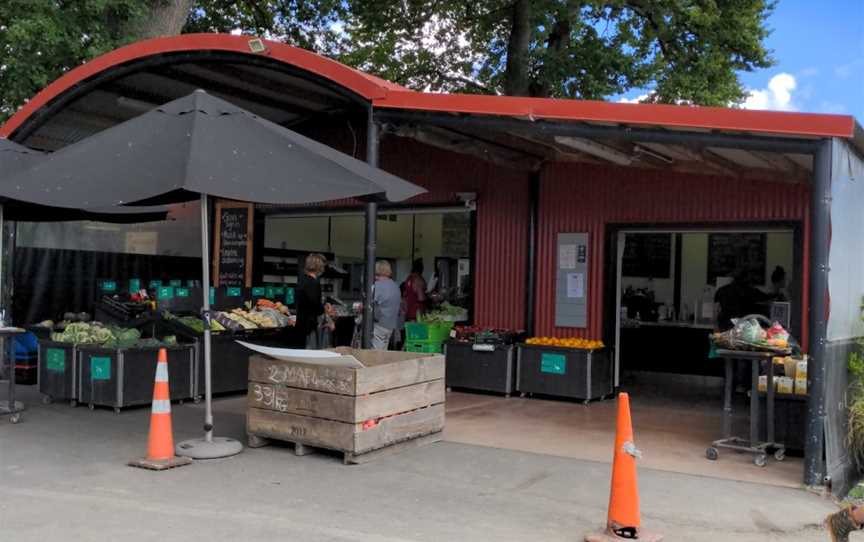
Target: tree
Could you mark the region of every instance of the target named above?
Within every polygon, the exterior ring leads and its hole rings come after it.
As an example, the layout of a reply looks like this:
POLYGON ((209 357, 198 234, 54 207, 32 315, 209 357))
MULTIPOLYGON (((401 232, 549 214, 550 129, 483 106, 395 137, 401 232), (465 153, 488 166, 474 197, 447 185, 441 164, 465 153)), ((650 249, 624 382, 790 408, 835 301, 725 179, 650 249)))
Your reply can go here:
POLYGON ((0 122, 39 90, 66 71, 104 52, 139 39, 182 32, 240 31, 276 39, 326 55, 411 88, 424 90, 601 99, 633 89, 648 89, 647 101, 723 105, 740 102, 746 96, 737 73, 770 66, 773 62, 763 43, 768 34, 766 19, 775 4, 770 0, 209 0, 5 0, 0 3, 0 122))
POLYGON ((769 32, 765 23, 775 4, 769 0, 489 0, 408 0, 400 2, 353 2, 348 34, 356 47, 343 56, 349 63, 412 87, 436 90, 503 93, 510 95, 600 99, 635 88, 651 90, 646 100, 667 103, 687 102, 709 105, 737 104, 746 96, 737 73, 767 67, 774 63, 763 43, 769 32), (438 48, 422 47, 431 39, 438 48))

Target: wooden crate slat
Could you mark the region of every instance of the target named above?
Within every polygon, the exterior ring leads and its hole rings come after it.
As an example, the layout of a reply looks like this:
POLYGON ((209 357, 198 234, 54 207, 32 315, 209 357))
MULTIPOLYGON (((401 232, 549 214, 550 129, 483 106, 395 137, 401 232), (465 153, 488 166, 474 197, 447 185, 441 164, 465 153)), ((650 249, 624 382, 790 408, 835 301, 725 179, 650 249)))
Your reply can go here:
POLYGON ((354 440, 353 453, 358 454, 381 448, 396 443, 443 430, 445 417, 445 406, 441 404, 391 417, 380 421, 376 427, 355 433, 354 440))
POLYGON ((356 373, 354 369, 342 367, 329 367, 298 362, 278 360, 261 356, 254 356, 250 358, 249 369, 249 381, 253 382, 284 385, 297 388, 308 389, 343 395, 356 395, 356 373))
POLYGON ((249 383, 248 402, 249 407, 322 418, 349 423, 356 423, 393 415, 444 402, 446 387, 443 379, 385 391, 369 395, 354 397, 255 382, 249 383))
POLYGON ((319 447, 344 451, 352 451, 355 429, 355 424, 349 424, 342 422, 255 408, 249 408, 247 414, 247 430, 250 434, 263 437, 292 442, 297 442, 319 447))
POLYGON ((357 395, 371 394, 381 391, 444 378, 445 374, 445 362, 443 354, 416 358, 393 363, 371 366, 357 371, 356 384, 357 395))

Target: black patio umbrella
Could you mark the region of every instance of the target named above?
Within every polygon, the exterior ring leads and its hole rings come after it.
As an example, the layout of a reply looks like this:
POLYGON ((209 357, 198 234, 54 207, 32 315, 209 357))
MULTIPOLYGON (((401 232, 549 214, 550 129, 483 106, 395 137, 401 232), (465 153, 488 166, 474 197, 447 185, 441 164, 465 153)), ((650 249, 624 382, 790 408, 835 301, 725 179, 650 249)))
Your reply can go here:
MULTIPOLYGON (((0 184, 0 196, 42 204, 66 207, 88 206, 133 205, 186 201, 201 197, 203 313, 209 320, 209 255, 208 196, 260 203, 295 204, 364 196, 399 201, 424 193, 424 189, 271 122, 199 90, 58 151, 0 184)), ((195 458, 223 457, 241 452, 243 445, 232 439, 213 437, 210 370, 210 325, 205 325, 204 344, 205 366, 205 434, 204 439, 179 443, 177 454, 195 458)))
MULTIPOLYGON (((166 220, 169 209, 161 206, 135 207, 104 206, 93 208, 73 208, 44 205, 0 196, 0 226, 3 220, 26 222, 56 222, 84 220, 115 223, 139 223, 166 220)), ((50 155, 0 137, 0 179, 7 179, 35 165, 50 155)), ((2 192, 13 191, 12 186, 7 186, 2 192)))

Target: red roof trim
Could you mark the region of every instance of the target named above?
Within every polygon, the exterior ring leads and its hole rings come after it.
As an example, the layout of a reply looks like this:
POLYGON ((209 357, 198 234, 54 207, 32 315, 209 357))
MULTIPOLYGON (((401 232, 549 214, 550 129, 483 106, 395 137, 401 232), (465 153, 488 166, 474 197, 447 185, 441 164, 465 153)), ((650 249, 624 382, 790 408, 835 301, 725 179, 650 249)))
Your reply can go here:
POLYGON ((180 36, 157 38, 134 43, 102 55, 66 73, 43 89, 26 104, 0 128, 0 137, 8 137, 39 109, 75 85, 88 78, 119 65, 146 57, 167 53, 202 50, 234 52, 256 56, 266 56, 310 72, 335 82, 370 101, 383 96, 390 90, 405 90, 404 87, 364 73, 314 53, 277 42, 265 41, 268 48, 264 53, 253 53, 249 47, 250 37, 224 34, 186 34, 180 36))
POLYGON ((224 34, 188 34, 138 42, 110 52, 70 71, 43 89, 0 128, 0 137, 8 137, 38 110, 80 82, 113 67, 153 55, 196 50, 224 51, 269 57, 333 81, 369 101, 378 108, 515 117, 519 118, 611 123, 640 126, 711 130, 810 137, 838 137, 854 139, 861 128, 851 116, 646 104, 634 104, 571 100, 473 95, 425 93, 410 91, 398 85, 364 73, 314 53, 280 43, 265 41, 268 48, 264 53, 252 53, 249 47, 250 37, 224 34))
POLYGON ((380 108, 518 117, 534 120, 541 119, 612 123, 632 125, 702 129, 756 133, 820 137, 853 137, 856 121, 850 116, 819 114, 651 104, 635 104, 580 100, 529 98, 500 96, 419 93, 411 91, 394 91, 374 100, 373 106, 380 108))

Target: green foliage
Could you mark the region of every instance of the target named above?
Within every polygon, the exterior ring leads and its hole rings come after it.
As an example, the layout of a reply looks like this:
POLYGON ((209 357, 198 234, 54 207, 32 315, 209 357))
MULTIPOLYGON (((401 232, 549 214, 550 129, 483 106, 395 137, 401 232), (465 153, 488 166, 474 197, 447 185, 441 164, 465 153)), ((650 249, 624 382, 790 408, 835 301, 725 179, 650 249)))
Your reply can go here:
MULTIPOLYGON (((324 54, 414 89, 600 99, 635 88, 650 89, 646 101, 726 105, 741 101, 745 94, 737 73, 770 66, 773 61, 763 43, 767 36, 766 19, 773 8, 773 0, 473 0, 237 0, 196 0, 182 32, 241 32, 260 35, 324 54), (513 28, 525 30, 521 40, 513 28)), ((0 122, 35 93, 68 70, 96 56, 135 39, 136 31, 143 23, 154 36, 160 34, 160 17, 154 17, 155 10, 186 9, 176 0, 3 0, 0 4, 0 122)))
POLYGON ((0 4, 0 121, 4 120, 27 100, 60 75, 85 61, 126 43, 128 25, 146 14, 147 0, 2 0, 0 4))
MULTIPOLYGON (((864 471, 864 339, 858 339, 859 351, 850 353, 847 366, 847 379, 849 383, 847 398, 848 417, 847 438, 847 446, 860 471, 864 471)), ((864 311, 861 318, 864 319, 864 311)))
POLYGON ((512 88, 507 82, 514 77, 513 68, 508 69, 507 62, 514 17, 514 0, 477 0, 473 2, 438 0, 410 0, 403 2, 354 2, 348 28, 354 48, 343 57, 347 62, 413 88, 456 91, 510 93, 598 100, 634 88, 650 88, 649 101, 726 105, 739 102, 746 96, 736 72, 768 67, 773 62, 763 43, 769 32, 765 23, 774 3, 764 0, 733 0, 722 2, 698 0, 623 0, 601 1, 534 0, 528 1, 531 33, 526 52, 527 88, 512 88), (423 47, 430 42, 437 44, 436 48, 423 47))

